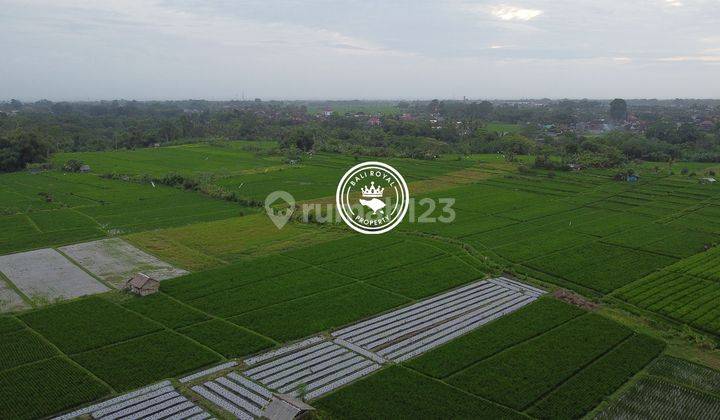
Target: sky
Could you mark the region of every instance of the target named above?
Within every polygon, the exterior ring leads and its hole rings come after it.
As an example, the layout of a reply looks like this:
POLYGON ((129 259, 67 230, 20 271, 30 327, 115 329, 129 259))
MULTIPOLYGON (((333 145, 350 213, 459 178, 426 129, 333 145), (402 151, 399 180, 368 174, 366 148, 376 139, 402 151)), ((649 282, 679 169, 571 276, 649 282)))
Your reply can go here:
POLYGON ((149 99, 234 99, 239 98, 286 99, 418 99, 615 98, 720 98, 720 0, 395 0, 0 0, 0 99, 48 100, 149 99))

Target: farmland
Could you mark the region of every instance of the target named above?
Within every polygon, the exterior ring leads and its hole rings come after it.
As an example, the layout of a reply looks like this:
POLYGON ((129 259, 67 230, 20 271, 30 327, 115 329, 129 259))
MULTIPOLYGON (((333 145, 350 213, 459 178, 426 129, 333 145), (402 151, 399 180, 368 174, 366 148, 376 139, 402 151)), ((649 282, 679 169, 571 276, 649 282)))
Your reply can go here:
MULTIPOLYGON (((413 305, 502 272, 545 290, 566 289, 616 315, 630 313, 636 322, 618 323, 588 305, 570 305, 549 294, 414 357, 377 368, 377 372, 310 403, 332 418, 367 418, 368 414, 408 418, 419 412, 460 417, 500 417, 575 418, 605 410, 608 414, 646 409, 628 401, 678 394, 703 414, 715 415, 715 371, 660 355, 672 346, 676 354, 689 345, 677 343, 672 334, 701 334, 712 342, 720 334, 718 245, 720 238, 718 187, 647 167, 638 182, 615 181, 611 170, 591 169, 573 172, 521 169, 492 155, 474 155, 430 161, 383 159, 397 168, 417 191, 416 199, 454 197, 454 223, 402 223, 394 232, 382 235, 356 235, 339 225, 324 226, 293 221, 279 231, 258 207, 215 198, 197 190, 138 182, 136 177, 180 173, 260 201, 270 190, 289 190, 298 200, 328 202, 342 173, 356 162, 353 157, 318 153, 293 166, 251 147, 215 143, 108 152, 55 155, 56 162, 78 158, 92 167, 91 173, 66 173, 55 170, 0 175, 0 195, 4 196, 0 221, 0 260, 5 268, 0 278, 0 295, 32 295, 32 287, 45 287, 27 275, 25 251, 55 265, 53 285, 71 277, 79 292, 60 303, 28 299, 25 308, 0 317, 0 417, 35 418, 63 412, 98 399, 277 348, 286 343, 339 330, 363 320, 413 305), (158 294, 140 298, 118 291, 126 277, 140 270, 152 271, 162 280, 158 294), (129 176, 106 178, 99 175, 110 172, 129 176), (675 371, 670 379, 660 371, 675 371)), ((693 348, 713 364, 713 351, 693 348)), ((424 216, 439 217, 442 205, 424 216)), ((191 385, 181 391, 196 398, 191 385)), ((448 303, 447 313, 463 303, 448 303)))

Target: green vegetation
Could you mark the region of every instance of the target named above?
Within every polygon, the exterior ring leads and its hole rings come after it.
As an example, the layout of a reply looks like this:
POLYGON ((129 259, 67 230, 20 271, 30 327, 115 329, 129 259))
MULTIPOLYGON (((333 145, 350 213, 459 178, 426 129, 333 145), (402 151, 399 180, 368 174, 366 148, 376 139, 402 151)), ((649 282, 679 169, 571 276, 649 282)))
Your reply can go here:
POLYGON ((135 388, 166 378, 174 377, 194 371, 221 360, 220 357, 183 336, 171 332, 163 331, 73 356, 74 360, 111 386, 117 391, 123 391, 135 388))
POLYGON ((617 291, 615 295, 619 298, 632 304, 675 319, 686 324, 715 333, 720 332, 720 309, 717 305, 717 300, 720 296, 720 286, 717 282, 696 277, 677 273, 673 269, 669 269, 654 273, 617 291))
MULTIPOLYGON (((194 273, 162 282, 160 294, 139 298, 112 292, 0 318, 0 418, 43 417, 105 395, 188 373, 229 358, 240 358, 294 339, 328 331, 502 271, 534 283, 571 289, 596 301, 605 315, 617 308, 660 315, 637 323, 662 338, 675 334, 667 319, 704 331, 703 348, 712 349, 720 329, 720 288, 718 187, 680 172, 681 165, 702 173, 709 164, 639 164, 615 170, 597 169, 629 152, 632 139, 617 135, 595 140, 558 136, 551 142, 558 155, 516 156, 523 152, 539 152, 526 137, 535 124, 517 124, 518 119, 495 117, 491 108, 469 133, 382 116, 383 127, 364 128, 338 117, 299 126, 259 122, 252 139, 270 131, 280 142, 211 142, 108 152, 74 152, 54 155, 55 165, 73 160, 91 165, 91 173, 61 172, 51 169, 0 175, 0 254, 119 235, 149 252, 194 273), (270 191, 288 190, 300 201, 331 203, 339 175, 366 155, 383 153, 377 159, 393 164, 408 179, 413 198, 455 198, 453 223, 402 223, 391 235, 356 235, 343 227, 293 221, 279 231, 255 205, 270 191), (580 172, 568 171, 564 164, 576 158, 590 164, 580 172), (640 175, 638 182, 626 182, 629 173, 640 175), (336 142, 337 133, 347 135, 347 142, 336 142), (226 193, 247 203, 228 202, 226 193)), ((548 296, 399 366, 392 366, 316 402, 330 416, 366 418, 378 413, 392 417, 503 417, 576 418, 586 414, 607 397, 616 402, 615 390, 640 384, 639 399, 676 391, 711 418, 718 378, 686 362, 664 358, 652 363, 664 344, 548 296)), ((217 135, 239 136, 224 125, 240 116, 215 110, 228 120, 211 120, 217 135)), ((121 146, 161 139, 146 134, 120 139, 121 146)), ((647 151, 640 142, 638 155, 677 153, 673 147, 647 151)), ((461 118, 468 109, 436 111, 461 118)), ((442 211, 439 206, 424 216, 439 217, 442 211)), ((712 361, 714 352, 697 349, 712 361)), ((416 216, 428 210, 418 203, 416 216)))
POLYGON ((385 418, 402 419, 416 419, 420 414, 425 418, 449 418, 520 419, 525 417, 518 413, 454 389, 440 382, 432 380, 400 366, 392 366, 372 376, 340 390, 316 402, 317 408, 328 413, 332 418, 347 419, 385 418))
POLYGON ((13 332, 0 335, 0 371, 36 361, 46 359, 56 355, 57 351, 53 348, 45 343, 42 339, 30 331, 24 330, 13 332))
POLYGON ((447 379, 449 384, 522 411, 540 397, 559 385, 596 358, 606 353, 632 333, 615 323, 593 314, 587 314, 536 338, 522 343, 503 352, 479 362, 447 379), (542 362, 538 363, 538 355, 542 355, 542 362))
POLYGON ((433 350, 406 364, 412 368, 437 378, 445 378, 508 348, 540 335, 569 321, 582 314, 582 310, 551 298, 541 298, 540 300, 513 313, 499 319, 470 333, 433 350))
POLYGON ((646 377, 636 383, 616 401, 612 403, 598 415, 597 419, 614 419, 623 417, 646 418, 666 417, 671 418, 689 418, 702 419, 717 418, 720 414, 720 400, 717 396, 696 390, 676 383, 670 382, 654 377, 646 377))
POLYGON ((641 335, 635 335, 624 341, 599 359, 558 387, 531 408, 528 414, 538 418, 566 419, 579 418, 598 404, 606 396, 611 394, 631 377, 656 357, 664 349, 664 344, 660 341, 641 335))
POLYGON ((0 334, 3 334, 20 330, 24 328, 23 324, 16 318, 8 316, 0 316, 0 334))
POLYGON ((256 282, 247 284, 212 294, 193 300, 188 301, 187 303, 203 311, 217 316, 228 317, 288 301, 327 290, 336 288, 354 282, 349 278, 341 275, 311 267, 306 269, 272 277, 256 282))
POLYGON ((207 315, 179 303, 163 294, 157 294, 143 297, 132 297, 121 305, 126 308, 139 313, 172 329, 180 328, 195 324, 210 319, 207 315))
POLYGON ((273 342, 256 334, 228 322, 216 319, 179 330, 179 332, 208 347, 228 358, 240 357, 258 352, 262 350, 274 346, 273 342))
POLYGON ((0 401, 0 418, 15 419, 30 419, 48 416, 100 398, 110 393, 110 389, 79 368, 62 358, 55 358, 0 373, 0 393, 3 397, 0 401))
POLYGON ((134 313, 101 298, 93 297, 47 307, 21 315, 21 319, 45 337, 64 352, 70 354, 86 351, 150 333, 159 329, 159 326, 134 313))
POLYGON ((409 302, 409 299, 385 292, 381 290, 361 284, 357 283, 330 290, 249 312, 229 319, 228 320, 281 342, 299 338, 321 331, 341 326, 400 305, 409 302))

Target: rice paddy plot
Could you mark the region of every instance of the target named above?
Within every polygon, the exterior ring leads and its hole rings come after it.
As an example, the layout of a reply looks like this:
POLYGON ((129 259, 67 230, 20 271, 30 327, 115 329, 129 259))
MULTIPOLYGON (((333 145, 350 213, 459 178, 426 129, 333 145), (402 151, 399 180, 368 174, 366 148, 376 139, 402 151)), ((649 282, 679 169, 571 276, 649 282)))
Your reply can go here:
POLYGON ((166 331, 156 333, 72 356, 73 360, 113 387, 116 391, 124 391, 148 384, 163 379, 182 375, 220 361, 221 357, 185 337, 178 334, 166 331))
POLYGON ((142 297, 132 296, 128 297, 122 304, 122 306, 158 322, 171 329, 175 329, 185 327, 205 321, 209 319, 207 315, 202 313, 174 300, 166 295, 157 292, 156 294, 142 297))
POLYGON ((229 145, 190 144, 186 145, 152 148, 145 148, 134 150, 126 150, 98 152, 60 153, 53 157, 54 162, 61 164, 70 159, 76 159, 84 162, 91 166, 93 172, 101 174, 106 173, 162 175, 173 172, 191 175, 207 173, 217 173, 226 174, 267 167, 282 163, 277 159, 259 157, 254 154, 229 145))
POLYGON ((174 267, 139 249, 119 238, 112 238, 67 246, 58 249, 71 258, 88 271, 119 289, 125 287, 125 282, 136 274, 141 272, 157 280, 163 280, 187 274, 187 271, 174 267))
POLYGON ((411 298, 418 299, 467 283, 482 276, 481 272, 454 256, 447 256, 437 259, 420 263, 386 272, 366 279, 366 282, 391 291, 411 298))
POLYGON ((51 248, 22 253, 0 256, 0 271, 24 294, 39 304, 105 292, 110 289, 89 275, 59 253, 51 248))
POLYGON ((51 306, 23 314, 18 316, 33 329, 41 334, 67 354, 77 353, 119 342, 150 333, 162 327, 139 315, 98 297, 88 298, 51 306))
POLYGON ((408 366, 425 374, 438 378, 444 378, 469 366, 508 348, 530 339, 573 319, 583 314, 582 310, 549 297, 544 297, 531 304, 465 335, 447 343, 407 363, 408 366))
POLYGON ((179 300, 186 301, 198 299, 209 295, 238 287, 261 280, 308 268, 307 264, 294 259, 287 258, 282 255, 272 255, 251 260, 238 262, 221 267, 192 274, 166 281, 161 283, 161 290, 179 300))
POLYGON ((227 321, 215 319, 178 330, 184 335, 210 348, 228 358, 232 358, 244 356, 260 351, 273 346, 273 342, 267 339, 227 321))
POLYGON ((533 340, 526 341, 457 373, 446 379, 448 383, 472 393, 519 410, 524 410, 544 394, 552 390, 572 376, 575 372, 610 350, 627 337, 631 335, 630 331, 620 325, 594 314, 586 314, 544 334, 533 340), (538 355, 542 355, 542 363, 537 363, 538 355))
POLYGON ((569 418, 579 418, 588 412, 605 398, 611 394, 662 352, 665 346, 663 342, 641 335, 634 335, 617 346, 587 367, 581 370, 534 405, 527 412, 534 417, 552 419, 569 418))
POLYGON ((383 358, 399 362, 415 357, 465 334, 479 327, 513 312, 533 302, 545 292, 503 277, 477 282, 414 304, 333 332, 334 336, 368 351, 375 352, 383 358))
POLYGON ((0 371, 6 370, 18 366, 40 360, 46 359, 57 355, 57 351, 52 347, 42 340, 39 336, 28 330, 23 329, 18 331, 0 334, 0 371))
POLYGON ((649 365, 646 372, 651 375, 664 378, 687 385, 694 388, 720 396, 720 372, 688 361, 668 356, 661 356, 649 365))
POLYGON ((129 236, 129 240, 162 259, 194 271, 211 268, 243 259, 252 258, 337 239, 348 234, 343 231, 332 229, 317 229, 311 226, 294 223, 289 223, 281 230, 276 227, 265 214, 254 214, 209 222, 195 223, 189 226, 151 231, 129 236))
POLYGON ((417 373, 400 366, 392 366, 376 374, 366 378, 317 401, 313 405, 333 418, 350 419, 384 418, 405 419, 416 419, 420 412, 423 417, 436 418, 525 419, 521 414, 459 391, 440 382, 429 379, 417 373))
POLYGON ((645 277, 620 289, 616 293, 617 297, 636 306, 664 315, 697 328, 716 333, 720 330, 720 309, 717 305, 717 301, 720 297, 720 285, 716 282, 682 274, 669 270, 663 270, 645 277))
POLYGON ((699 253, 688 258, 686 258, 667 268, 668 271, 676 272, 693 276, 713 281, 720 282, 720 247, 713 247, 705 252, 699 253))
POLYGON ((672 264, 676 259, 660 255, 598 243, 591 243, 587 245, 571 248, 528 261, 524 264, 535 269, 564 278, 575 284, 603 293, 607 293, 641 278, 652 272, 672 264))
POLYGON ((707 393, 653 377, 647 377, 637 382, 618 399, 612 402, 600 413, 594 418, 599 419, 615 419, 619 418, 634 419, 661 418, 681 418, 708 419, 720 417, 720 398, 707 393))
POLYGON ((89 374, 65 359, 57 357, 47 360, 22 366, 8 371, 0 372, 0 405, 0 418, 9 419, 30 419, 41 418, 70 409, 108 395, 111 391, 106 385, 94 378, 89 374))
POLYGON ((267 278, 212 294, 193 300, 187 301, 188 304, 205 312, 222 317, 228 317, 299 298, 352 283, 355 281, 345 276, 311 267, 305 269, 267 278))
POLYGON ((409 302, 409 299, 362 284, 356 283, 318 293, 246 313, 229 319, 232 322, 273 338, 277 341, 282 342, 303 337, 322 331, 342 326, 354 321, 376 314, 409 302))
POLYGON ((391 245, 378 251, 372 249, 364 252, 361 252, 350 257, 323 264, 322 268, 353 277, 357 279, 362 279, 377 274, 381 273, 387 270, 438 257, 444 253, 443 251, 422 242, 407 240, 400 243, 391 245))

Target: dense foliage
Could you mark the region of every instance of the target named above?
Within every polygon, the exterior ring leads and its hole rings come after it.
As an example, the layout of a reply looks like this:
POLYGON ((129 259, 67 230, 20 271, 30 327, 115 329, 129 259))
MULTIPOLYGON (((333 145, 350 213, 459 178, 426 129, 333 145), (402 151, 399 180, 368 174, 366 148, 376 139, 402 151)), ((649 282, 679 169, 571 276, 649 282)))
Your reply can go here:
POLYGON ((610 103, 598 101, 536 101, 527 103, 450 101, 402 102, 372 106, 361 102, 345 104, 346 113, 327 111, 314 116, 308 109, 318 104, 298 102, 218 102, 196 101, 157 102, 111 101, 76 103, 41 101, 26 105, 16 101, 0 105, 0 171, 14 171, 45 160, 51 152, 129 149, 212 138, 235 140, 279 140, 279 149, 256 152, 285 155, 288 163, 300 161, 304 152, 323 151, 356 155, 389 156, 433 159, 444 153, 502 153, 509 161, 519 154, 560 155, 564 162, 603 167, 617 166, 626 160, 639 159, 659 161, 682 158, 706 161, 720 161, 720 123, 702 128, 691 118, 707 118, 703 123, 717 121, 718 106, 715 102, 651 103, 615 99, 610 103), (368 110, 349 112, 354 108, 368 110))

